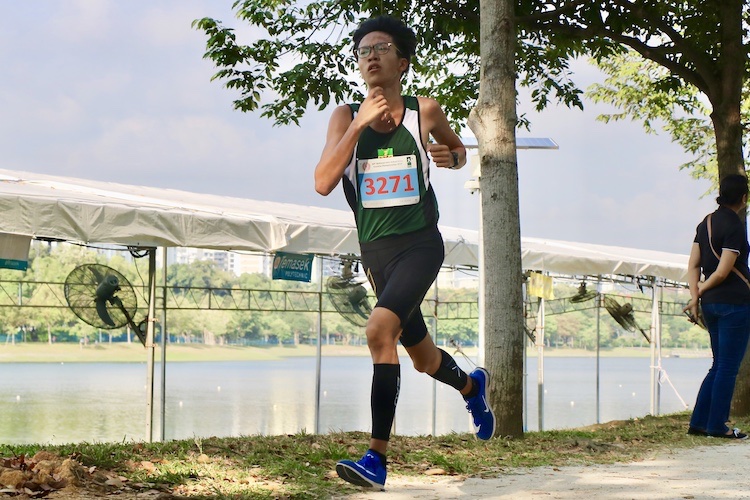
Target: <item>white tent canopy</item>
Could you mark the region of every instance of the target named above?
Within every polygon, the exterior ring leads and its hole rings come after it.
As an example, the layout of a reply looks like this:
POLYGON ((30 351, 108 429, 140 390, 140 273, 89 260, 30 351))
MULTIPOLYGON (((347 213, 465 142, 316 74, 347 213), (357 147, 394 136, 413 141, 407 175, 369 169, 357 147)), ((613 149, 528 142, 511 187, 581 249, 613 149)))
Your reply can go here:
MULTIPOLYGON (((359 250, 353 216, 347 211, 200 194, 180 191, 109 183, 4 170, 0 170, 0 208, 5 216, 0 219, 0 233, 20 235, 45 239, 51 238, 88 244, 103 243, 143 247, 189 247, 267 252, 284 251, 322 255, 357 254, 359 250)), ((526 238, 522 238, 522 256, 524 269, 569 275, 617 275, 647 276, 685 282, 687 256, 623 248, 526 238)), ((478 231, 441 226, 446 251, 445 266, 477 267, 480 248, 478 231)), ((149 306, 145 346, 148 350, 147 365, 147 400, 146 431, 149 441, 153 439, 154 385, 155 251, 149 251, 149 306)), ((164 412, 166 387, 164 371, 166 344, 162 335, 161 439, 164 439, 165 419, 164 412)), ((315 431, 319 432, 318 412, 320 396, 319 389, 316 395, 315 431)), ((316 372, 316 387, 320 387, 320 342, 318 342, 318 368, 316 372)))
POLYGON ((579 243, 531 238, 522 238, 522 257, 524 269, 547 271, 564 275, 610 275, 643 276, 661 278, 676 282, 687 282, 687 255, 621 247, 579 243))
MULTIPOLYGON (((86 243, 102 243, 142 246, 188 247, 267 252, 284 251, 325 255, 358 254, 359 250, 353 216, 349 211, 193 193, 182 191, 102 182, 5 170, 0 170, 0 209, 5 215, 0 221, 0 232, 86 243)), ((687 256, 644 250, 522 237, 523 268, 569 275, 623 275, 650 276, 681 282, 686 280, 687 256)), ((478 231, 441 226, 446 246, 445 266, 478 267, 478 231)))
POLYGON ((356 231, 347 213, 342 211, 193 193, 188 192, 0 170, 0 207, 5 215, 0 223, 2 232, 88 243, 106 243, 150 247, 189 247, 270 252, 281 249, 317 253, 349 253, 357 250, 356 231))

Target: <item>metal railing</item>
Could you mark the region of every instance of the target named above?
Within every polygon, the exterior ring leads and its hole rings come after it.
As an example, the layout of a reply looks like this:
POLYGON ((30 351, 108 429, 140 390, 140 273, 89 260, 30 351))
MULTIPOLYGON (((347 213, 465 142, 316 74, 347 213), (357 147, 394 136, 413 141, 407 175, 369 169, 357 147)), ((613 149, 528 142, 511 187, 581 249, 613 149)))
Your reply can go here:
MULTIPOLYGON (((259 289, 208 287, 184 287, 156 285, 156 309, 177 310, 251 311, 264 312, 310 312, 337 313, 336 309, 326 300, 322 301, 322 310, 318 310, 321 304, 320 295, 326 296, 326 292, 297 290, 259 289), (162 298, 166 296, 166 308, 162 298)), ((12 281, 0 281, 0 307, 57 308, 69 308, 64 293, 64 283, 56 282, 12 281)), ((478 319, 478 306, 476 301, 442 301, 429 298, 424 300, 423 311, 431 317, 436 310, 438 319, 451 320, 478 319)), ((134 286, 140 309, 146 309, 147 286, 134 286)))

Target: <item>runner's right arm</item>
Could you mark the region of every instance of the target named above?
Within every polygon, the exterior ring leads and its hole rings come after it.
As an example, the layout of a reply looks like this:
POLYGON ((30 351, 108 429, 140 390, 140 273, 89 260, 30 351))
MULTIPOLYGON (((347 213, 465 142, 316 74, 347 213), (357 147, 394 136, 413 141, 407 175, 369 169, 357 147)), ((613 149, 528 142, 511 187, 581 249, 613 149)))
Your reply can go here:
POLYGON ((375 121, 390 113, 386 99, 382 96, 382 89, 374 86, 369 92, 367 97, 360 106, 359 111, 352 121, 349 105, 341 105, 335 109, 329 122, 326 143, 314 173, 316 191, 325 197, 332 192, 340 181, 345 169, 351 158, 360 135, 365 128, 375 121))

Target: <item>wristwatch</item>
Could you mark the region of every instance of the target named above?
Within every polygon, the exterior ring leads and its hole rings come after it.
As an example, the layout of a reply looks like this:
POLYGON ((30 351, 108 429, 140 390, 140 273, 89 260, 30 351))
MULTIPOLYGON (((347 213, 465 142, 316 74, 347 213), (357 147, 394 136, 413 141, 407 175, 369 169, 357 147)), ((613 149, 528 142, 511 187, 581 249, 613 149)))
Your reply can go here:
POLYGON ((457 169, 459 165, 459 156, 457 152, 451 151, 451 154, 453 158, 454 163, 453 164, 450 168, 451 169, 457 169))

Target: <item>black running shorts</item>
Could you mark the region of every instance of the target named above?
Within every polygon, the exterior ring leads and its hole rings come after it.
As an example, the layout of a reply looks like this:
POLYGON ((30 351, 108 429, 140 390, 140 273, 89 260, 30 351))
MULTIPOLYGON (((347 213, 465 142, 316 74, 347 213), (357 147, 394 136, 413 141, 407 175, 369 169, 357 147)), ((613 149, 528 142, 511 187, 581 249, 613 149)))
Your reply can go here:
POLYGON ((412 233, 385 238, 361 244, 363 267, 378 300, 375 307, 384 307, 395 313, 400 319, 403 330, 400 340, 403 346, 408 347, 414 346, 423 340, 429 331, 420 310, 420 306, 426 294, 437 276, 444 259, 444 245, 440 231, 435 227, 412 233))

